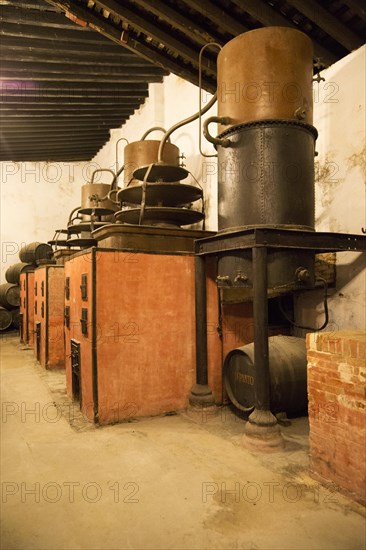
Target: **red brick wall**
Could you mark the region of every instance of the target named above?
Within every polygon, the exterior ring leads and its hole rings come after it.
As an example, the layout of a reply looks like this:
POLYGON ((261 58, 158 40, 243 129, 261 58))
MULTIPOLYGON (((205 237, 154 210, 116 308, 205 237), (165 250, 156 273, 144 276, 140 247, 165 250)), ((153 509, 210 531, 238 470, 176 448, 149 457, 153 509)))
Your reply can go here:
POLYGON ((345 493, 358 502, 366 503, 366 364, 366 333, 362 331, 341 331, 331 333, 307 334, 309 415, 310 431, 310 469, 317 478, 335 483, 345 493))

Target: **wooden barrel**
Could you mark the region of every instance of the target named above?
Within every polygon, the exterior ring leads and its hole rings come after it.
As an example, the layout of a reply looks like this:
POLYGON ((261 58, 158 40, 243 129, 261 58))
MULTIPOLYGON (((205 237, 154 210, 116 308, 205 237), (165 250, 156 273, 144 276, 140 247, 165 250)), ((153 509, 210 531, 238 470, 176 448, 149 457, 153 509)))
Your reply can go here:
POLYGON ((26 245, 20 250, 19 255, 20 261, 29 264, 37 265, 38 260, 51 259, 53 255, 53 251, 51 246, 47 243, 33 242, 26 245))
MULTIPOLYGON (((306 345, 305 339, 289 336, 280 335, 269 338, 269 366, 271 397, 271 409, 272 413, 285 412, 294 416, 306 414, 307 410, 307 368, 306 345)), ((252 343, 239 348, 234 349, 226 356, 223 371, 224 384, 229 398, 236 408, 244 412, 249 413, 253 410, 255 402, 255 387, 256 369, 254 359, 254 344, 252 343)))
POLYGON ((12 322, 12 317, 11 312, 0 306, 0 331, 3 331, 10 327, 10 326, 12 322))
POLYGON ((9 283, 16 284, 18 285, 20 281, 20 274, 24 272, 29 271, 33 269, 33 266, 30 264, 22 262, 21 262, 8 266, 10 267, 6 270, 5 275, 6 281, 9 283))
POLYGON ((4 283, 0 285, 0 305, 6 309, 12 309, 20 305, 20 290, 19 286, 14 284, 8 283, 4 283))
POLYGON ((11 314, 12 322, 12 326, 17 329, 19 329, 20 325, 20 308, 16 308, 8 312, 11 314))

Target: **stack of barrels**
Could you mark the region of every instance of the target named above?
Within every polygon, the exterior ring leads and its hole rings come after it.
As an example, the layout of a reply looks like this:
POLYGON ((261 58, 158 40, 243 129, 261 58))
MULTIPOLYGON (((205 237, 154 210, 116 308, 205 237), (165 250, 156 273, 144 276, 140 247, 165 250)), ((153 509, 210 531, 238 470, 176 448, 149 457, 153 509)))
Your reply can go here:
POLYGON ((19 256, 20 262, 11 265, 5 273, 6 283, 0 284, 0 332, 12 327, 19 330, 20 318, 20 277, 21 273, 32 270, 38 265, 52 258, 52 248, 47 244, 38 242, 34 242, 24 246, 20 251, 19 256))

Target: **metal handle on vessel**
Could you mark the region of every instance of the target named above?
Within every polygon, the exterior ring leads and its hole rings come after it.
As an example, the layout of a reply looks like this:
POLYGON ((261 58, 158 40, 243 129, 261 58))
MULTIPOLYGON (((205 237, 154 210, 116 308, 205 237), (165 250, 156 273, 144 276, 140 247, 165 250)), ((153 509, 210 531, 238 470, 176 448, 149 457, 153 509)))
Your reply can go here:
POLYGON ((115 199, 111 198, 113 197, 111 196, 115 194, 116 196, 120 189, 116 188, 118 189, 112 189, 108 192, 107 197, 108 201, 109 200, 113 203, 119 205, 119 202, 115 199))
POLYGON ((68 225, 75 219, 78 218, 78 212, 81 208, 81 206, 77 206, 79 207, 74 208, 71 212, 69 216, 68 223, 68 225), (77 212, 77 215, 74 219, 73 217, 73 216, 75 212, 77 212))
POLYGON ((91 182, 89 183, 93 184, 94 182, 94 178, 96 173, 99 172, 108 172, 112 174, 113 175, 113 179, 111 185, 113 185, 115 178, 115 173, 110 169, 96 169, 92 174, 91 178, 91 182))
POLYGON ((120 172, 119 171, 119 165, 118 150, 118 146, 121 141, 125 141, 127 144, 128 146, 129 142, 126 138, 122 137, 116 141, 116 176, 114 181, 112 182, 111 187, 116 183, 117 183, 118 176, 120 172))
POLYGON ((220 138, 212 136, 209 131, 208 125, 212 123, 217 123, 221 124, 226 125, 230 124, 230 119, 226 117, 211 116, 204 121, 203 126, 203 134, 208 141, 212 143, 216 146, 219 145, 223 147, 227 147, 231 145, 231 141, 226 138, 220 138))
MULTIPOLYGON (((92 174, 90 184, 94 184, 94 178, 96 173, 99 172, 108 172, 110 173, 114 176, 110 185, 110 191, 104 196, 100 198, 96 195, 95 197, 97 198, 98 202, 102 202, 108 199, 109 198, 109 194, 114 188, 114 186, 117 180, 118 175, 122 172, 118 171, 117 175, 111 169, 96 169, 92 174)), ((124 139, 126 138, 122 138, 120 139, 124 139)), ((88 198, 91 199, 91 197, 88 198)))

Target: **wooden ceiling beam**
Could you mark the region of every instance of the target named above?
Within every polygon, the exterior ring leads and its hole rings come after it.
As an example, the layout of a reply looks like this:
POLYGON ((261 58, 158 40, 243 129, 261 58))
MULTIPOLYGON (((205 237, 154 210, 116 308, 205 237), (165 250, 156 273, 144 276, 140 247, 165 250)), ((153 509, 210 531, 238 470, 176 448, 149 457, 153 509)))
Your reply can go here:
POLYGON ((50 42, 54 41, 56 50, 57 48, 57 43, 63 41, 80 43, 83 42, 90 46, 91 44, 101 45, 105 43, 105 39, 96 33, 90 32, 86 32, 80 33, 77 26, 72 30, 41 27, 34 25, 29 25, 21 26, 15 23, 9 23, 5 22, 1 24, 0 32, 0 36, 12 36, 17 38, 40 39, 50 42))
POLYGON ((27 25, 41 27, 70 30, 81 33, 90 32, 90 30, 85 26, 77 25, 65 16, 63 12, 58 13, 42 10, 37 10, 25 9, 14 6, 5 5, 1 5, 0 14, 0 23, 10 23, 25 26, 27 25))
POLYGON ((350 51, 360 47, 363 43, 362 39, 360 38, 342 23, 333 15, 319 4, 313 0, 288 0, 286 1, 295 8, 307 18, 314 23, 325 32, 344 47, 350 51))
POLYGON ((347 0, 346 3, 350 10, 358 16, 364 21, 366 22, 366 5, 364 1, 365 0, 347 0))
POLYGON ((138 5, 139 6, 160 18, 167 21, 172 27, 178 29, 192 40, 201 46, 213 41, 222 42, 215 34, 208 31, 196 22, 194 22, 188 17, 187 17, 177 10, 161 0, 158 2, 151 2, 151 0, 135 0, 138 5))
POLYGON ((60 129, 71 131, 84 128, 84 129, 89 131, 100 130, 109 130, 112 128, 117 128, 124 123, 127 119, 119 121, 111 121, 103 119, 102 120, 89 117, 89 119, 75 121, 75 116, 70 120, 63 120, 51 118, 46 119, 22 118, 10 119, 8 117, 1 122, 1 130, 4 134, 7 130, 25 129, 23 130, 41 129, 53 131, 60 129))
MULTIPOLYGON (((39 138, 45 136, 46 138, 55 135, 55 131, 52 129, 47 131, 42 128, 35 127, 32 129, 23 129, 21 133, 15 128, 9 128, 3 129, 0 133, 1 140, 2 139, 22 138, 23 136, 27 138, 34 136, 38 139, 39 138)), ((63 128, 59 128, 57 131, 57 136, 65 137, 69 136, 74 137, 81 135, 85 137, 91 134, 97 136, 101 139, 104 137, 109 138, 110 136, 109 130, 107 129, 98 130, 98 129, 91 130, 87 128, 75 128, 71 129, 63 128)))
POLYGON ((122 65, 116 66, 102 65, 97 67, 93 64, 77 66, 77 69, 67 64, 44 63, 41 61, 36 63, 15 61, 1 61, 1 73, 13 71, 17 74, 28 73, 45 73, 49 75, 59 74, 64 75, 73 75, 73 80, 82 80, 85 75, 90 75, 103 76, 103 78, 108 80, 109 77, 117 78, 122 77, 131 76, 166 76, 169 72, 150 64, 136 67, 132 66, 126 67, 122 65))
POLYGON ((83 82, 75 81, 71 83, 60 80, 56 82, 38 82, 18 80, 15 78, 9 81, 0 81, 0 94, 23 93, 47 94, 48 92, 67 93, 67 95, 78 95, 82 94, 88 96, 88 94, 92 96, 96 94, 115 95, 122 95, 125 93, 137 93, 146 92, 148 96, 148 87, 146 82, 123 83, 123 89, 116 83, 103 82, 95 81, 87 85, 83 82))
MULTIPOLYGON (((227 11, 220 8, 209 0, 185 0, 185 4, 205 17, 227 33, 233 36, 241 34, 249 30, 249 29, 246 25, 242 23, 236 18, 227 13, 227 11)), ((240 6, 244 9, 243 1, 241 2, 242 6, 240 6)))
POLYGON ((101 42, 99 37, 98 43, 91 43, 78 41, 72 42, 60 39, 55 39, 48 36, 44 36, 37 38, 28 38, 22 37, 21 42, 17 36, 3 34, 1 40, 1 48, 7 48, 11 50, 33 53, 43 52, 50 53, 57 55, 61 54, 93 57, 98 58, 101 56, 108 58, 112 56, 114 58, 133 57, 138 58, 138 56, 130 50, 124 47, 121 43, 118 45, 105 38, 101 42))
POLYGON ((9 105, 0 104, 0 115, 3 117, 9 115, 14 116, 18 115, 35 114, 37 115, 48 114, 56 116, 70 114, 71 117, 74 114, 79 114, 82 116, 89 114, 112 116, 128 115, 133 111, 135 106, 96 106, 92 105, 82 106, 54 105, 47 106, 39 105, 31 105, 23 107, 16 107, 9 105))
MULTIPOLYGON (((145 43, 140 42, 134 38, 128 33, 124 33, 122 37, 121 29, 117 29, 111 22, 96 16, 92 11, 75 4, 72 0, 65 2, 55 2, 52 0, 45 0, 49 3, 70 11, 76 16, 88 22, 91 28, 97 31, 102 35, 117 44, 121 45, 157 65, 166 69, 196 85, 198 84, 198 76, 197 71, 195 71, 183 63, 173 59, 162 52, 145 43)), ((216 78, 211 78, 203 74, 202 81, 202 85, 205 90, 212 92, 216 90, 216 78)))
MULTIPOLYGON (((197 70, 198 66, 198 56, 199 52, 176 37, 174 32, 171 34, 165 30, 154 21, 145 16, 143 17, 131 9, 131 7, 124 2, 123 6, 114 0, 98 0, 97 4, 103 8, 118 16, 121 20, 127 22, 136 30, 143 33, 158 42, 162 44, 168 49, 172 51, 177 55, 183 57, 193 65, 197 70)), ((216 67, 211 65, 207 60, 203 60, 202 67, 208 75, 216 76, 216 67)))
POLYGON ((102 54, 91 60, 90 55, 78 55, 68 56, 60 50, 58 54, 54 55, 46 51, 38 51, 30 53, 23 49, 19 51, 15 51, 7 48, 1 45, 1 60, 3 61, 19 63, 20 62, 25 64, 30 63, 41 63, 48 67, 55 65, 55 67, 68 65, 77 66, 78 68, 91 67, 89 66, 97 67, 118 68, 125 67, 130 68, 150 68, 155 66, 143 59, 135 55, 131 54, 127 56, 118 57, 117 55, 106 57, 102 54))
POLYGON ((48 82, 59 82, 62 78, 62 82, 66 82, 73 83, 73 82, 84 83, 98 83, 103 82, 119 84, 131 82, 142 83, 147 81, 152 82, 161 82, 164 76, 160 74, 142 75, 138 74, 108 75, 102 76, 104 75, 85 75, 58 73, 39 72, 8 70, 1 70, 1 78, 3 82, 6 81, 14 82, 25 81, 33 83, 37 81, 48 82))
MULTIPOLYGON (((245 0, 245 4, 240 0, 232 0, 240 9, 244 10, 255 19, 265 26, 283 26, 293 28, 297 28, 294 23, 276 11, 263 0, 245 0)), ((320 44, 313 40, 315 57, 321 58, 325 65, 329 65, 333 63, 338 59, 337 56, 320 44)))
POLYGON ((38 156, 15 157, 5 156, 0 156, 0 161, 7 162, 62 162, 66 163, 77 162, 86 162, 91 161, 95 154, 94 154, 84 156, 80 155, 68 155, 52 156, 46 159, 38 156))
POLYGON ((134 98, 101 98, 97 97, 91 98, 75 98, 66 96, 62 97, 49 98, 43 96, 41 97, 27 97, 23 96, 18 98, 11 97, 10 99, 5 97, 0 97, 0 106, 3 108, 25 109, 30 108, 46 108, 44 109, 55 108, 71 107, 83 109, 96 107, 109 109, 124 107, 130 109, 134 107, 139 107, 144 101, 146 97, 134 98))

